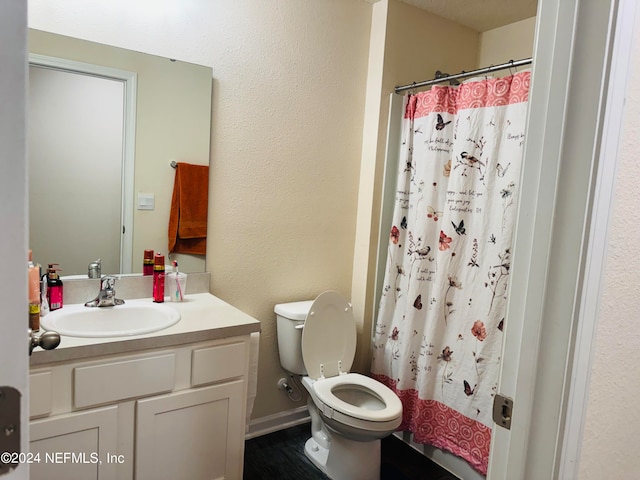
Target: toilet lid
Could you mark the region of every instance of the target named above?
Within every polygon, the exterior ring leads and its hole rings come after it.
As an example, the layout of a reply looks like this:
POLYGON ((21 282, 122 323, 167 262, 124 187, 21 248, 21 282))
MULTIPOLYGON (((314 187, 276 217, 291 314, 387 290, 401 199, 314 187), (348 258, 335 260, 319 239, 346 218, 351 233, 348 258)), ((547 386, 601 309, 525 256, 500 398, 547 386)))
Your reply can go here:
POLYGON ((336 376, 341 372, 348 372, 352 365, 356 348, 356 328, 351 305, 347 300, 335 291, 327 291, 318 296, 314 301, 305 320, 302 338, 302 353, 304 364, 309 376, 314 379, 336 376))

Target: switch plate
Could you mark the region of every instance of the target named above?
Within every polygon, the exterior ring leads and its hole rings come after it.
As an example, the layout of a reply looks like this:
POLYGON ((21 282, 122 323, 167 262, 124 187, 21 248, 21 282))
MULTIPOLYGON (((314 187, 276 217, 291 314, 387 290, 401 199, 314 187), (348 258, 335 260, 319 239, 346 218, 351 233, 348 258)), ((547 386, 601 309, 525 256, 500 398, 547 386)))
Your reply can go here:
POLYGON ((138 193, 137 198, 137 210, 155 210, 155 195, 152 193, 138 193))

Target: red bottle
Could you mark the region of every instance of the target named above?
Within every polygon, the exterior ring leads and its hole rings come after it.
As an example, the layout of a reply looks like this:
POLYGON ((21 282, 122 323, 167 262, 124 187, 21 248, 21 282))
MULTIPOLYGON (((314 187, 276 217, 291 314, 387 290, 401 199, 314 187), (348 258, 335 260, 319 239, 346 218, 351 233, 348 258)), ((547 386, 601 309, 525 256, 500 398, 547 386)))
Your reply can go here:
POLYGON ((143 275, 145 276, 149 275, 153 275, 154 269, 154 250, 144 250, 143 267, 143 275))
POLYGON ((49 308, 52 311, 63 307, 63 283, 59 277, 58 273, 61 269, 55 267, 59 264, 56 263, 48 265, 47 274, 47 293, 49 308))
POLYGON ((164 303, 165 281, 165 275, 164 256, 159 253, 156 254, 154 259, 153 276, 153 301, 157 303, 164 303))

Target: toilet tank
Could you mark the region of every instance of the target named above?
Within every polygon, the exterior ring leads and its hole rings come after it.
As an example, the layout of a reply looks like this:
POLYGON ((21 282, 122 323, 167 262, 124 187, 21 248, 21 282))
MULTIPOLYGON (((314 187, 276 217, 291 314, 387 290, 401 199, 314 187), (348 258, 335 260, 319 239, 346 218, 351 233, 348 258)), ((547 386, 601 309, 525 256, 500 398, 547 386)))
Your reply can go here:
POLYGON ((307 375, 302 356, 302 329, 306 317, 313 303, 313 299, 309 301, 303 301, 279 304, 274 307, 274 311, 277 319, 277 333, 278 347, 281 366, 289 372, 296 374, 303 375, 307 375))

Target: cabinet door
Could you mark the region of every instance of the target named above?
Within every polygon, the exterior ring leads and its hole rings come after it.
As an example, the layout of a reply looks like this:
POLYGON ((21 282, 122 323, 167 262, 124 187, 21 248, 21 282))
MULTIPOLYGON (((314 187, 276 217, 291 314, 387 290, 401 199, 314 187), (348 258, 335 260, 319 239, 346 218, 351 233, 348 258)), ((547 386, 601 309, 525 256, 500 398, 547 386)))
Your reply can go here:
POLYGON ((240 480, 242 476, 244 447, 244 417, 243 380, 188 390, 137 401, 136 412, 136 480, 187 479, 191 480, 230 479, 240 480))
POLYGON ((117 451, 117 405, 78 413, 72 413, 30 422, 30 452, 40 461, 31 465, 30 476, 31 480, 87 480, 91 479, 102 480, 116 479, 116 464, 108 461, 115 456, 117 451))

